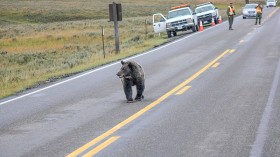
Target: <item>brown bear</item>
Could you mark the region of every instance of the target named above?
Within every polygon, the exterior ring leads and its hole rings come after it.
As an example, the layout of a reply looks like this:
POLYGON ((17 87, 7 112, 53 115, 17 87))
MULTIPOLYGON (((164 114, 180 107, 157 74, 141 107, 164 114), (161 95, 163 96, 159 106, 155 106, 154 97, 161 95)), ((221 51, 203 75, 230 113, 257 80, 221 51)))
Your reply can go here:
POLYGON ((120 70, 116 75, 120 78, 122 82, 125 95, 126 95, 127 103, 131 103, 133 102, 132 93, 132 86, 136 85, 137 94, 136 95, 135 100, 137 101, 141 101, 141 99, 144 99, 143 93, 145 88, 145 80, 144 71, 142 67, 140 65, 133 61, 126 61, 128 62, 121 61, 122 66, 120 70))

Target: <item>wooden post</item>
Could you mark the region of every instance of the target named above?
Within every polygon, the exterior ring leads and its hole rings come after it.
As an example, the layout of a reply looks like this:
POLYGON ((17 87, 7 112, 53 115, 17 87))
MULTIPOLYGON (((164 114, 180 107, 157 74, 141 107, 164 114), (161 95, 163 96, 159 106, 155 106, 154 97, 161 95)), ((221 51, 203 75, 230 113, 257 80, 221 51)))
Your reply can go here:
POLYGON ((147 33, 148 35, 147 26, 148 22, 146 18, 145 21, 145 36, 147 40, 147 33))
POLYGON ((105 59, 105 52, 104 39, 104 27, 102 25, 102 39, 103 51, 103 55, 105 59))
POLYGON ((118 26, 117 11, 117 6, 115 2, 113 2, 113 15, 114 23, 115 37, 115 51, 117 55, 120 51, 119 44, 119 37, 118 26))

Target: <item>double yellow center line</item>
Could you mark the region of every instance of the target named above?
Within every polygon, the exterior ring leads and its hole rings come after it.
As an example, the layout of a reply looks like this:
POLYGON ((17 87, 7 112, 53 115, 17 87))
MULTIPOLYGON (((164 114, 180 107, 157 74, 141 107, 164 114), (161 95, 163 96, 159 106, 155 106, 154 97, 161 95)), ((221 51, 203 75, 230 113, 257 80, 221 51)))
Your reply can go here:
MULTIPOLYGON (((154 107, 175 93, 179 90, 181 90, 175 95, 181 94, 185 91, 191 87, 189 86, 185 86, 188 84, 212 66, 219 60, 227 54, 234 51, 233 49, 229 49, 225 51, 215 59, 208 64, 186 80, 165 94, 147 106, 131 116, 123 121, 104 133, 74 151, 65 157, 75 157, 79 155, 94 145, 111 135, 123 127, 154 107)), ((120 138, 119 136, 115 136, 110 138, 106 141, 90 151, 86 154, 83 156, 85 157, 94 155, 115 141, 120 138)))
POLYGON ((278 11, 279 8, 275 9, 274 11, 269 14, 268 18, 271 18, 273 15, 274 14, 278 11))

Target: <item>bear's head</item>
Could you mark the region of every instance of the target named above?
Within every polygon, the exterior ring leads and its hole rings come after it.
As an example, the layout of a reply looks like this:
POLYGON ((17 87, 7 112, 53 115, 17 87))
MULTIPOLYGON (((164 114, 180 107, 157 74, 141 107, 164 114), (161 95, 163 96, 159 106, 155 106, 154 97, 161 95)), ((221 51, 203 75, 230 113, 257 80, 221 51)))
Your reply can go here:
POLYGON ((121 61, 122 66, 120 70, 116 75, 120 78, 122 78, 131 79, 132 77, 131 73, 132 74, 131 64, 132 63, 128 62, 121 61))

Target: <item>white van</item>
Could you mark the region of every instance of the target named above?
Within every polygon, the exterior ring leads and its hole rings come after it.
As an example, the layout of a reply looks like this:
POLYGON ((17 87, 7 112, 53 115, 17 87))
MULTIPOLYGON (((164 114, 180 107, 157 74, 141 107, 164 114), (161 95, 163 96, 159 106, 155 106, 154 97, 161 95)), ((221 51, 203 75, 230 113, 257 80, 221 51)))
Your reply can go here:
POLYGON ((266 3, 267 7, 276 7, 277 5, 277 0, 267 0, 266 3))

